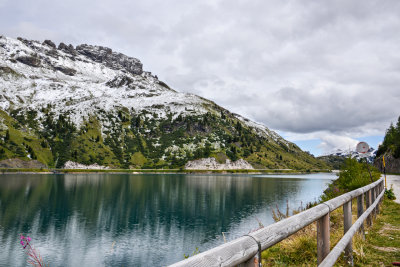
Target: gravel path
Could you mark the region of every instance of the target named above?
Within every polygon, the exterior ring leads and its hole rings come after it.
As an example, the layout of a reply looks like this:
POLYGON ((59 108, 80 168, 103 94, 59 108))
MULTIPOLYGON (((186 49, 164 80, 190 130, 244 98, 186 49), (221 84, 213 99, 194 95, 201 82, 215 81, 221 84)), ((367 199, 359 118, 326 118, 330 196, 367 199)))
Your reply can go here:
POLYGON ((400 203, 400 175, 387 175, 387 188, 390 189, 392 185, 393 186, 393 190, 395 195, 396 195, 396 199, 395 202, 400 203))

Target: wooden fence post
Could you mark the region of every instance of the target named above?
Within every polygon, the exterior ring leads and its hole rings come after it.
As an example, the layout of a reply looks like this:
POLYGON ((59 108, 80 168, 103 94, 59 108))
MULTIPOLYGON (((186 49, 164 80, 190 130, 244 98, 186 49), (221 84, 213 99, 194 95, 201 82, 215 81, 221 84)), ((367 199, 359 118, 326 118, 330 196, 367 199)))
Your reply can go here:
POLYGON ((317 220, 317 262, 319 265, 328 254, 329 254, 330 250, 330 215, 329 213, 317 220))
MULTIPOLYGON (((375 202, 376 195, 375 192, 375 188, 371 188, 371 204, 375 202)), ((376 217, 376 208, 374 208, 372 212, 372 218, 375 219, 376 217)))
MULTIPOLYGON (((350 200, 343 205, 344 221, 344 234, 349 230, 352 225, 352 200, 350 200)), ((351 266, 353 266, 353 257, 352 242, 352 238, 345 249, 345 258, 347 263, 351 266)))
MULTIPOLYGON (((371 204, 371 190, 368 190, 366 193, 366 209, 368 209, 371 204)), ((372 224, 372 216, 371 214, 367 216, 367 221, 366 219, 368 227, 370 227, 372 224)))
MULTIPOLYGON (((378 184, 375 188, 375 199, 378 198, 378 197, 380 193, 380 185, 378 184)), ((380 208, 379 210, 380 201, 376 207, 376 214, 377 216, 380 212, 380 208)))
MULTIPOLYGON (((362 194, 357 197, 357 216, 358 218, 362 215, 364 211, 364 206, 363 208, 364 202, 364 194, 362 194)), ((364 224, 365 223, 362 223, 360 228, 359 229, 359 233, 361 233, 363 238, 364 239, 365 239, 364 224)))

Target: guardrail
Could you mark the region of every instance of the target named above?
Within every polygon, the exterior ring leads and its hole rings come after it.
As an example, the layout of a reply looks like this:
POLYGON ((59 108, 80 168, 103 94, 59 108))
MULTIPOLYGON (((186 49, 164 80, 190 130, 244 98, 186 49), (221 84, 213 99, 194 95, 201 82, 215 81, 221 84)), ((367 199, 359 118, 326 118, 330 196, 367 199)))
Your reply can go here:
POLYGON ((352 249, 352 238, 358 229, 364 236, 364 221, 366 220, 367 225, 372 225, 372 219, 379 211, 379 204, 381 203, 384 192, 383 177, 377 181, 361 188, 352 191, 320 204, 314 207, 239 238, 169 266, 172 267, 194 266, 199 267, 224 266, 261 266, 261 252, 316 221, 317 223, 317 261, 319 266, 332 266, 344 249, 346 259, 351 266, 353 264, 352 249), (344 236, 330 252, 330 213, 343 205, 344 217, 344 236), (358 219, 353 225, 352 222, 351 206, 353 198, 357 198, 357 211, 358 219), (364 203, 365 202, 366 209, 364 212, 364 203))

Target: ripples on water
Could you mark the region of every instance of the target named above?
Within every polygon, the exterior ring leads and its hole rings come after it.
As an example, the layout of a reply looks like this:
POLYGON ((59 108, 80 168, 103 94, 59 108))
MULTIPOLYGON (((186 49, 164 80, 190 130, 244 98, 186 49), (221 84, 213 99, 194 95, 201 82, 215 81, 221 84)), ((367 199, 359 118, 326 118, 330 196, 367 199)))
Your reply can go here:
POLYGON ((29 234, 33 238, 32 242, 50 266, 164 266, 183 259, 183 254, 191 254, 197 247, 203 251, 223 243, 222 231, 228 240, 241 236, 258 227, 257 219, 265 225, 272 224, 271 207, 278 205, 283 211, 288 199, 290 207, 299 207, 301 203, 317 200, 329 182, 336 177, 331 174, 292 175, 156 175, 98 174, 26 175, 0 175, 0 266, 27 266, 24 253, 19 243, 19 233, 29 234))

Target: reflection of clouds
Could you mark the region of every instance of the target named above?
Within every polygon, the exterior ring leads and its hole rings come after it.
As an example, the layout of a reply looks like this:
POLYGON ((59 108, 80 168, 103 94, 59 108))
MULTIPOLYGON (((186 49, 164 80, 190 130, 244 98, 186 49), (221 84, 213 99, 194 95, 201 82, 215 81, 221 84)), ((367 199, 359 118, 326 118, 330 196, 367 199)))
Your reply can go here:
POLYGON ((99 185, 104 179, 105 178, 100 175, 86 174, 65 174, 64 176, 63 174, 64 185, 66 189, 74 188, 75 187, 85 185, 99 185))
POLYGON ((336 173, 332 172, 333 173, 324 173, 304 174, 268 174, 256 175, 252 177, 267 178, 284 178, 301 179, 316 179, 333 180, 338 178, 336 173))
POLYGON ((243 176, 211 175, 189 175, 185 177, 186 183, 189 186, 204 189, 214 189, 212 190, 220 189, 222 190, 235 188, 236 189, 243 190, 252 186, 252 178, 249 176, 243 176))
POLYGON ((272 220, 269 207, 277 204, 281 207, 285 205, 287 199, 306 201, 310 196, 319 195, 322 189, 321 185, 325 180, 318 179, 256 178, 244 175, 155 175, 68 174, 64 175, 36 176, 20 180, 20 187, 9 190, 8 194, 0 194, 0 239, 0 266, 10 265, 14 258, 19 258, 20 247, 15 246, 14 236, 22 232, 30 232, 43 256, 54 265, 72 266, 115 265, 154 266, 166 265, 182 259, 183 253, 190 254, 198 247, 202 251, 223 243, 222 232, 225 232, 228 240, 247 233, 258 226, 257 218, 266 225, 272 220), (29 194, 25 196, 25 188, 34 181, 38 184, 30 186, 29 194))

